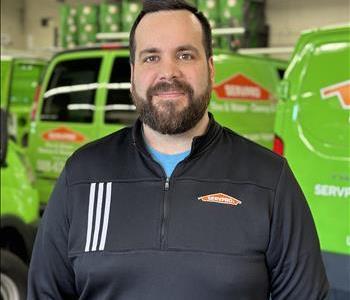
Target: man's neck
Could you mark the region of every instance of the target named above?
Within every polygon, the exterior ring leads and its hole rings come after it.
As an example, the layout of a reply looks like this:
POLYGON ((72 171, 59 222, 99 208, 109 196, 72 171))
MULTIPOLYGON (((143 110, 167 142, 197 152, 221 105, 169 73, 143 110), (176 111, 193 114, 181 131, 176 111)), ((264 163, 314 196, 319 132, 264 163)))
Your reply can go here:
POLYGON ((192 142, 194 137, 203 135, 206 131, 209 123, 209 116, 206 112, 202 119, 197 123, 195 127, 183 133, 179 134, 172 135, 162 134, 154 130, 145 124, 143 124, 144 136, 146 140, 147 144, 159 152, 167 154, 174 154, 183 152, 187 151, 191 149, 192 142))

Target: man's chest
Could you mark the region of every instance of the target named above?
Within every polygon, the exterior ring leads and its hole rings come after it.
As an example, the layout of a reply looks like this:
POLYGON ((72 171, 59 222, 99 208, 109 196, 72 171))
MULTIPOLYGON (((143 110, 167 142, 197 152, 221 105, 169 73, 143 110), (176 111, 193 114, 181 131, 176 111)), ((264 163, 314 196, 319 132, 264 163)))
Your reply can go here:
POLYGON ((69 194, 70 201, 69 216, 70 227, 69 238, 69 252, 73 254, 82 252, 140 250, 150 249, 169 250, 186 250, 238 255, 261 254, 266 249, 269 238, 273 191, 250 184, 226 181, 206 181, 186 179, 166 181, 158 180, 147 180, 96 182, 76 184, 71 186, 69 194))
MULTIPOLYGON (((268 244, 272 191, 251 184, 230 182, 225 180, 209 181, 182 179, 168 182, 157 180, 144 180, 93 182, 71 185, 69 195, 72 205, 70 209, 69 255, 76 271, 78 285, 82 291, 91 286, 86 283, 99 282, 99 286, 107 284, 109 289, 122 289, 122 283, 126 281, 136 288, 148 290, 145 285, 160 284, 169 289, 187 291, 196 283, 208 289, 206 294, 210 296, 211 290, 222 289, 223 295, 229 295, 238 286, 243 290, 252 286, 261 287, 260 291, 267 289, 267 275, 264 252, 268 244)), ((191 299, 204 298, 200 294, 191 299)), ((137 295, 131 295, 129 299, 136 299, 137 295)))

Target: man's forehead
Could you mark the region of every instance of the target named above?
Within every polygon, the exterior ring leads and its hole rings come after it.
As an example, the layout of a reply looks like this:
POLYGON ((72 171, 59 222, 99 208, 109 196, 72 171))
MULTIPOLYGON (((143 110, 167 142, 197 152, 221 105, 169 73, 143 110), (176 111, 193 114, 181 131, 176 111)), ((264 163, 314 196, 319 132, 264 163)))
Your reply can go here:
POLYGON ((198 19, 190 12, 186 10, 171 10, 167 11, 160 11, 146 14, 142 19, 138 25, 135 32, 135 40, 136 44, 140 42, 143 44, 148 42, 152 43, 152 41, 160 36, 167 40, 180 36, 186 39, 186 37, 200 41, 202 41, 202 27, 198 19))

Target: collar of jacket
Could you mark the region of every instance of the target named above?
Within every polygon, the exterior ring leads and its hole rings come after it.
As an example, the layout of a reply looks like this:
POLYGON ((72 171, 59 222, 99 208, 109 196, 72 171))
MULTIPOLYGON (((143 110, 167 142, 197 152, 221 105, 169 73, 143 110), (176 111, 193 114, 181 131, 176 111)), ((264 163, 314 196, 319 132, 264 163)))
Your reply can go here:
MULTIPOLYGON (((209 111, 209 122, 207 130, 204 135, 194 137, 191 148, 191 151, 189 157, 193 157, 199 154, 204 151, 212 144, 222 131, 222 127, 216 122, 212 114, 209 111)), ((142 152, 148 156, 150 156, 145 143, 142 133, 142 121, 139 119, 137 119, 132 129, 133 142, 136 147, 142 152)))

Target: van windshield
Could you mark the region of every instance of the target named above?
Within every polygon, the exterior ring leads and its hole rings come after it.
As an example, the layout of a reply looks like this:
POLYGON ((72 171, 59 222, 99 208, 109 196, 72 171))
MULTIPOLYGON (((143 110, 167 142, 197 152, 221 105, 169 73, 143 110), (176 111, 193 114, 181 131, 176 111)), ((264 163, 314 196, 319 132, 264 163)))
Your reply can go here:
POLYGON ((115 58, 109 82, 107 86, 108 91, 106 104, 105 109, 105 123, 121 123, 127 125, 133 123, 137 116, 135 107, 132 101, 130 93, 130 72, 131 74, 130 68, 129 57, 117 57, 115 58))
POLYGON ((44 95, 44 99, 41 114, 41 120, 50 121, 68 122, 91 123, 93 120, 93 113, 95 109, 95 94, 98 87, 98 76, 102 59, 100 58, 93 58, 81 59, 64 61, 57 64, 55 67, 44 95))

